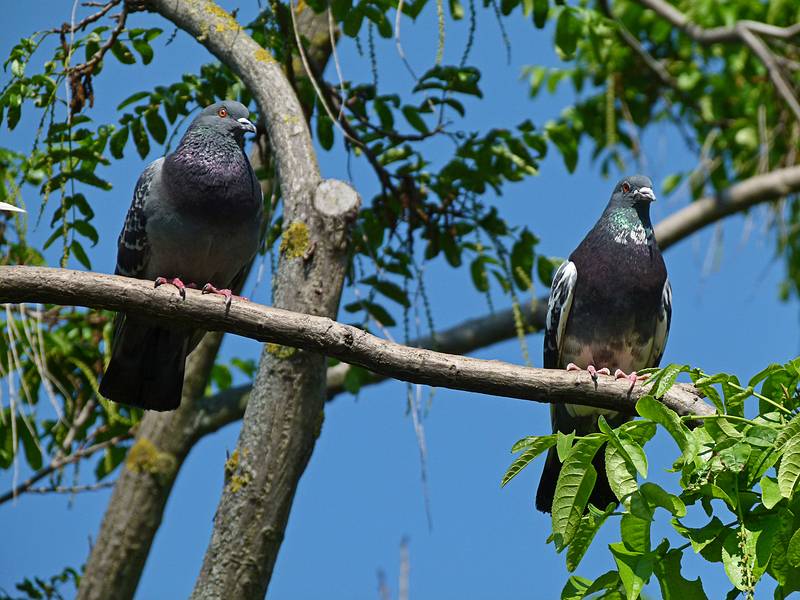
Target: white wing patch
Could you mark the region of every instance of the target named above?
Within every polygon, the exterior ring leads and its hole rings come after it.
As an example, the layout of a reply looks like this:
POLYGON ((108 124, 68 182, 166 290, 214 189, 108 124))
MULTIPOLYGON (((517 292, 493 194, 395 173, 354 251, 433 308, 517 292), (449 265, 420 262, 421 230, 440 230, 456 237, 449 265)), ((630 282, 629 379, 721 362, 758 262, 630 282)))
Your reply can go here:
POLYGON ((658 366, 666 346, 671 323, 672 309, 672 292, 671 285, 668 278, 666 279, 662 293, 661 303, 654 333, 653 344, 649 366, 658 366))
POLYGON ((566 328, 569 312, 572 304, 577 276, 577 270, 575 264, 571 261, 566 261, 558 268, 552 282, 547 311, 545 337, 545 368, 557 368, 558 358, 561 352, 563 336, 566 328))

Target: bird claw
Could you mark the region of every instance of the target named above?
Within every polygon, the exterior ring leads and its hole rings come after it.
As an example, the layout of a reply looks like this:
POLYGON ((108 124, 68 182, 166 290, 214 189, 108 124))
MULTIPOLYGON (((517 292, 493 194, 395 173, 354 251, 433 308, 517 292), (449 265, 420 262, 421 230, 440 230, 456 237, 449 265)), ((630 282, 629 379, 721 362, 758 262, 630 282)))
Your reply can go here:
MULTIPOLYGON (((610 371, 608 368, 596 369, 591 363, 586 369, 592 379, 596 384, 598 375, 610 375, 610 371)), ((566 368, 567 371, 582 371, 582 369, 573 363, 571 361, 566 368)))
POLYGON ((225 300, 226 310, 229 310, 232 302, 233 296, 240 300, 247 301, 247 299, 243 297, 234 295, 231 290, 226 288, 222 289, 217 289, 214 285, 210 283, 206 283, 202 289, 202 294, 216 294, 224 296, 225 300))
POLYGON ((168 284, 172 285, 178 289, 181 298, 185 300, 186 294, 186 288, 196 289, 196 285, 192 283, 186 285, 181 279, 177 277, 173 278, 157 277, 154 282, 154 289, 164 284, 168 284))
POLYGON ((650 376, 646 375, 639 375, 633 370, 629 375, 620 369, 616 369, 614 376, 615 380, 622 379, 626 379, 630 381, 630 385, 628 393, 632 392, 637 381, 641 381, 645 380, 650 376))

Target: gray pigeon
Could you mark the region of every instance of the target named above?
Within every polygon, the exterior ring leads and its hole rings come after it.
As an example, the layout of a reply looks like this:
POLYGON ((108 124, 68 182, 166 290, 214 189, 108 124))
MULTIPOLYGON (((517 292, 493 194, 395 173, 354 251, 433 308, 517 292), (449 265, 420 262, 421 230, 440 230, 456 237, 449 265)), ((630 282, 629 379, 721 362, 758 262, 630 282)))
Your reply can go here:
MULTIPOLYGON (((664 262, 655 239, 649 214, 650 204, 656 200, 649 177, 637 175, 622 179, 615 187, 608 205, 598 221, 566 262, 559 267, 553 279, 548 305, 544 343, 544 368, 586 369, 595 380, 598 373, 630 379, 632 387, 638 378, 635 371, 659 365, 667 341, 672 309, 672 293, 664 262)), ((613 427, 629 419, 615 412, 569 404, 550 406, 553 431, 583 435, 597 431, 597 417, 602 413, 613 427)), ((537 509, 550 513, 561 464, 553 447, 548 454, 536 497, 537 509)), ((601 449, 595 456, 593 464, 598 474, 590 502, 602 509, 617 499, 610 488, 605 469, 604 453, 601 449)))
MULTIPOLYGON (((205 108, 193 121, 174 152, 151 163, 139 177, 118 243, 116 274, 142 279, 155 279, 155 286, 170 282, 185 296, 185 287, 204 286, 203 291, 225 295, 227 302, 258 248, 263 202, 261 188, 243 149, 245 132, 256 132, 245 106, 235 101, 222 101, 205 108)), ((113 401, 159 411, 176 409, 180 403, 186 355, 197 345, 202 335, 188 328, 170 326, 140 317, 121 313, 117 316, 111 359, 100 384, 100 393, 113 401)))

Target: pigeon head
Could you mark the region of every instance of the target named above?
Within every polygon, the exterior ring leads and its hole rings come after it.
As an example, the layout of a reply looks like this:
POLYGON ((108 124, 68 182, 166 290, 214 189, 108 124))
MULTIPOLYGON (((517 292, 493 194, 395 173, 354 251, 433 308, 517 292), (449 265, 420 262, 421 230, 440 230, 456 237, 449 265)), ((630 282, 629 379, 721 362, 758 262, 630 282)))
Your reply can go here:
POLYGON ((241 147, 246 132, 255 133, 257 128, 249 119, 249 111, 241 102, 230 100, 225 100, 213 104, 207 107, 197 116, 192 124, 191 129, 211 129, 215 131, 232 135, 241 147))
POLYGON ((619 181, 615 187, 609 205, 611 207, 629 207, 647 210, 650 203, 656 200, 652 182, 649 177, 642 175, 634 175, 623 178, 619 181))

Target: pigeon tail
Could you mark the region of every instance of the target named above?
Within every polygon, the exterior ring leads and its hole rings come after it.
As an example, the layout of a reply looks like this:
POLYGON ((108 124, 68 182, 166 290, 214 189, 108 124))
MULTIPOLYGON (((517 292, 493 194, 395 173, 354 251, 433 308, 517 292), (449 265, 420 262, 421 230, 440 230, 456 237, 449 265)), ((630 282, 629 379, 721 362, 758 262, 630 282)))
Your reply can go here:
MULTIPOLYGON (((543 512, 551 513, 557 483, 562 465, 558 458, 557 449, 554 447, 549 449, 547 457, 536 496, 536 508, 543 512)), ((565 405, 561 404, 551 405, 551 415, 554 431, 559 431, 565 434, 574 433, 580 436, 589 434, 597 431, 597 413, 584 416, 573 416, 565 405)), ((609 503, 618 504, 618 500, 610 487, 606 471, 604 447, 600 447, 591 461, 598 475, 592 492, 588 501, 603 511, 609 503)), ((607 414, 606 417, 613 428, 626 421, 626 417, 616 414, 607 414)))
POLYGON ((188 350, 190 331, 159 326, 147 321, 120 314, 117 319, 112 351, 112 357, 100 383, 99 390, 103 396, 115 402, 150 410, 163 411, 175 410, 180 405, 186 357, 188 350))
MULTIPOLYGON (((551 513, 557 482, 562 467, 555 448, 551 448, 548 453, 536 496, 536 507, 540 512, 551 513)), ((593 465, 597 472, 597 477, 594 488, 588 501, 601 510, 605 510, 609 503, 618 504, 618 499, 610 488, 605 467, 605 453, 602 447, 593 458, 593 465)))

